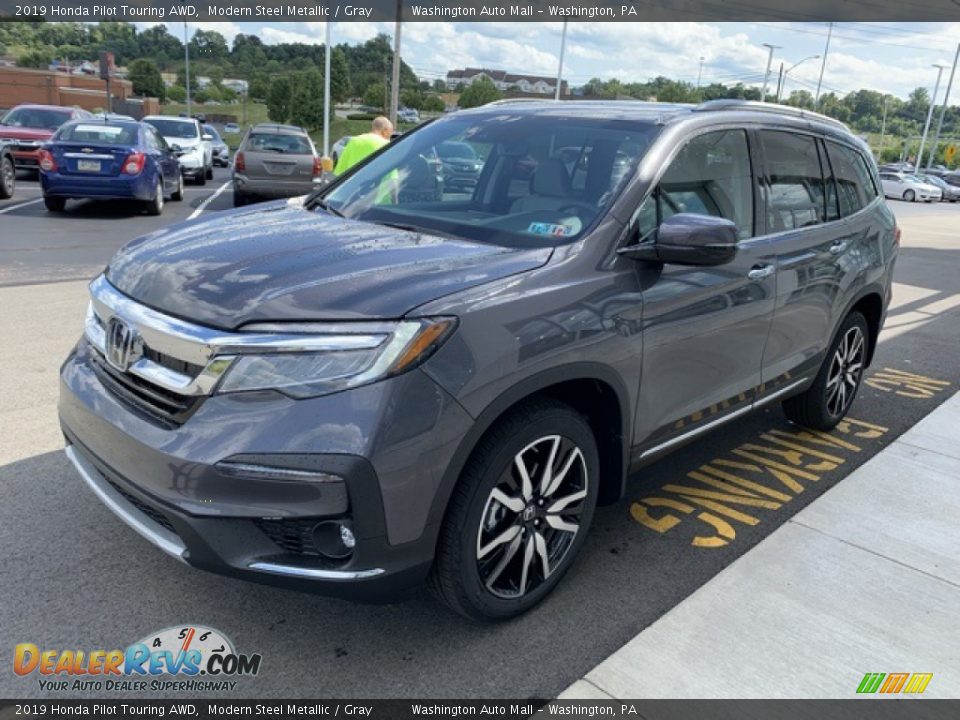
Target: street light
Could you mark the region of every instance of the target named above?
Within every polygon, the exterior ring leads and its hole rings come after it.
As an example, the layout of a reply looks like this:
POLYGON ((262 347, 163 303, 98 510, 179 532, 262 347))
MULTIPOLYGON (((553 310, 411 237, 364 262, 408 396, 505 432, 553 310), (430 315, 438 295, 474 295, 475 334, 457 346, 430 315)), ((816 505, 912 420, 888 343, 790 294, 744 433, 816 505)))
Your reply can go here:
POLYGON ((767 43, 762 43, 763 46, 768 48, 768 59, 764 79, 763 87, 761 93, 761 102, 765 101, 769 78, 771 69, 773 53, 775 49, 780 49, 781 46, 777 46, 767 43))
POLYGON ((938 69, 937 78, 932 96, 930 100, 930 105, 925 124, 917 157, 914 165, 916 170, 920 171, 925 146, 935 104, 943 71, 948 66, 937 64, 931 66, 938 69))
POLYGON ((700 89, 701 85, 702 72, 705 59, 704 56, 700 56, 699 61, 699 66, 697 80, 697 88, 700 89))
POLYGON ((804 58, 791 66, 783 72, 783 76, 778 87, 776 99, 778 103, 780 101, 782 92, 785 87, 788 74, 797 67, 808 60, 818 59, 822 56, 818 54, 804 58))

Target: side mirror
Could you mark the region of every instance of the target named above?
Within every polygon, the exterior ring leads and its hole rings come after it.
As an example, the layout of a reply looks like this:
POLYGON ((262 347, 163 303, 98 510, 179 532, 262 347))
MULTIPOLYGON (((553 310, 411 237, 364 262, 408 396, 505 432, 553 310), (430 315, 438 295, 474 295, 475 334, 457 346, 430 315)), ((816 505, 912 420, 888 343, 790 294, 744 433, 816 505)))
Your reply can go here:
POLYGON ((180 145, 176 144, 170 144, 169 147, 170 151, 178 155, 183 153, 183 151, 180 145))
POLYGON ((213 140, 213 136, 208 134, 203 134, 200 138, 204 141, 211 141, 213 140))
POLYGON ((619 249, 618 254, 636 259, 691 266, 715 266, 730 262, 735 257, 737 250, 737 233, 735 224, 731 221, 721 217, 684 213, 679 213, 668 218, 657 228, 656 239, 652 242, 635 244, 619 249))

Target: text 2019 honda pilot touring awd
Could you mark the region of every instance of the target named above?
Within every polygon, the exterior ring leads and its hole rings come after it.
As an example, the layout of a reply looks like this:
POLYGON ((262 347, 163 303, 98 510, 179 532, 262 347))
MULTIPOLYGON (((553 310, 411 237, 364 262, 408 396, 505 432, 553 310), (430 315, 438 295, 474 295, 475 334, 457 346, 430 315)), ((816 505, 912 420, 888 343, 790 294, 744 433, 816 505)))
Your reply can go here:
POLYGON ((718 100, 695 107, 640 103, 500 103, 444 117, 405 135, 313 196, 212 215, 136 239, 123 248, 93 283, 85 334, 63 366, 59 411, 70 457, 89 486, 118 515, 160 549, 196 567, 243 578, 355 598, 389 597, 426 580, 447 605, 474 619, 500 619, 525 611, 545 597, 571 566, 587 534, 596 505, 619 499, 629 472, 719 425, 776 400, 794 423, 829 430, 848 410, 872 355, 888 304, 899 235, 867 148, 842 125, 825 117, 777 106, 718 100), (467 143, 481 165, 470 192, 436 192, 431 157, 446 142, 467 143))

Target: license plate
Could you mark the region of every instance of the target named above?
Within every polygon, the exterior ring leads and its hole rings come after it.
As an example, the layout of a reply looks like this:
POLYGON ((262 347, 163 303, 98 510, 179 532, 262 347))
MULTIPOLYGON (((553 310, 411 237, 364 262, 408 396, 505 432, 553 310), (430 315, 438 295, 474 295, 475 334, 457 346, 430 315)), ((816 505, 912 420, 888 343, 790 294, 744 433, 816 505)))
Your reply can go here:
POLYGON ((79 171, 88 172, 100 172, 101 168, 101 164, 99 161, 85 160, 78 160, 77 166, 79 171))

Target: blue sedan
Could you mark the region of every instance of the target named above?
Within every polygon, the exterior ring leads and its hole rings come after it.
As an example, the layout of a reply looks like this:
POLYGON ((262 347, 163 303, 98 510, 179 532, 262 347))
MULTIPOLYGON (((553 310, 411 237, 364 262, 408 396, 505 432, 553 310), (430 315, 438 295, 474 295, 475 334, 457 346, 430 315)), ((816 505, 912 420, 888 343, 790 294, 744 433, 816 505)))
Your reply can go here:
POLYGON ((131 120, 121 120, 109 117, 103 120, 87 120, 70 122, 61 127, 39 153, 40 176, 45 205, 50 212, 63 212, 68 199, 120 199, 141 201, 150 215, 160 215, 167 198, 178 201, 183 199, 183 180, 176 153, 151 125, 131 120))

